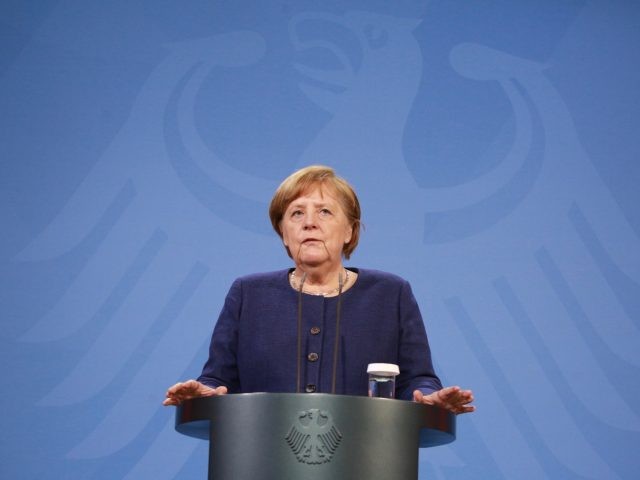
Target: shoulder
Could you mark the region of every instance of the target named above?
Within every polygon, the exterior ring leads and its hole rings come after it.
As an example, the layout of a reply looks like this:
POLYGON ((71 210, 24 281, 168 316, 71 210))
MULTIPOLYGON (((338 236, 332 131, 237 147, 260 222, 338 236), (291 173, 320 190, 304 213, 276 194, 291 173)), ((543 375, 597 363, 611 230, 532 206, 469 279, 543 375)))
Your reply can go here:
POLYGON ((412 296, 412 290, 408 281, 398 275, 374 269, 354 269, 358 274, 358 278, 356 284, 356 290, 365 293, 370 297, 381 296, 388 299, 393 298, 403 298, 408 295, 412 296))
POLYGON ((378 270, 370 269, 354 269, 358 274, 357 281, 353 288, 349 289, 346 293, 349 297, 349 304, 357 308, 365 309, 368 312, 376 312, 375 315, 383 314, 384 315, 390 315, 391 319, 395 313, 400 312, 405 305, 416 303, 411 287, 408 281, 398 275, 378 270))
POLYGON ((248 299, 256 299, 265 298, 280 299, 287 295, 290 289, 288 279, 288 269, 278 271, 257 273, 241 276, 235 279, 228 291, 226 298, 227 302, 243 303, 248 299))
POLYGON ((373 269, 363 269, 359 268, 354 270, 358 273, 358 281, 365 285, 375 285, 394 286, 400 288, 408 286, 408 282, 400 276, 391 273, 373 269))
POLYGON ((255 273, 250 274, 239 277, 233 283, 232 289, 252 290, 257 289, 285 288, 288 287, 288 269, 284 269, 276 271, 255 273))

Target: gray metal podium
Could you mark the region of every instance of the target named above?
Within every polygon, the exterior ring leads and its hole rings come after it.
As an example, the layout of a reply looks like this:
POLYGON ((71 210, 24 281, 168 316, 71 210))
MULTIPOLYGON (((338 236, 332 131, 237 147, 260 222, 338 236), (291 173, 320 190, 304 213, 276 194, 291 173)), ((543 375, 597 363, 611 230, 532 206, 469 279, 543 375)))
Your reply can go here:
POLYGON ((447 444, 455 440, 456 416, 440 408, 406 401, 352 396, 320 394, 250 393, 198 398, 185 402, 176 409, 176 431, 189 436, 209 440, 209 480, 416 480, 418 473, 418 448, 447 444))

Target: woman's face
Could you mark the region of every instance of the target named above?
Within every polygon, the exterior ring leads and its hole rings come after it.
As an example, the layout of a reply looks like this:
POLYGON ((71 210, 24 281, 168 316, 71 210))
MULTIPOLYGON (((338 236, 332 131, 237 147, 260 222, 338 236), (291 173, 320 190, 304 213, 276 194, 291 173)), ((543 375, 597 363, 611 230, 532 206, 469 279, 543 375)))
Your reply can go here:
POLYGON ((352 229, 344 212, 338 200, 330 189, 318 185, 312 188, 290 203, 286 210, 281 223, 281 228, 284 244, 289 250, 294 260, 297 265, 319 266, 325 264, 329 266, 338 266, 341 262, 343 246, 351 240, 352 229))

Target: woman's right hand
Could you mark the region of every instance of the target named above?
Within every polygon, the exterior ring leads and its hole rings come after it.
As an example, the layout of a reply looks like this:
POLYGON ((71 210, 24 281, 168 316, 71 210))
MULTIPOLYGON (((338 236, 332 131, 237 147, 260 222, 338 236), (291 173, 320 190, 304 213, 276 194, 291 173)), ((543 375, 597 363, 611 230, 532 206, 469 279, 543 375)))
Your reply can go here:
POLYGON ((187 381, 178 383, 169 388, 166 393, 166 398, 163 402, 163 406, 176 405, 174 406, 180 405, 183 401, 199 397, 206 397, 210 396, 223 395, 227 393, 227 387, 223 386, 213 388, 205 385, 195 380, 189 380, 187 381))

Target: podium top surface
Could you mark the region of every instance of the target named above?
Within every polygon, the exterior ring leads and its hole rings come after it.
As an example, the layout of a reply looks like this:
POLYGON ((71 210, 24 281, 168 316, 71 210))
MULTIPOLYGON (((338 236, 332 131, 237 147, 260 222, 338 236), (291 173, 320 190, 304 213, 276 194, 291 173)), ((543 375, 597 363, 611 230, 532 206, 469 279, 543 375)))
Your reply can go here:
POLYGON ((456 430, 456 415, 438 407, 400 400, 329 394, 248 393, 196 398, 185 402, 176 408, 176 431, 195 438, 207 439, 218 430, 251 429, 286 431, 311 412, 318 412, 343 431, 357 431, 359 435, 395 435, 414 437, 420 448, 447 444, 455 440, 456 430))

